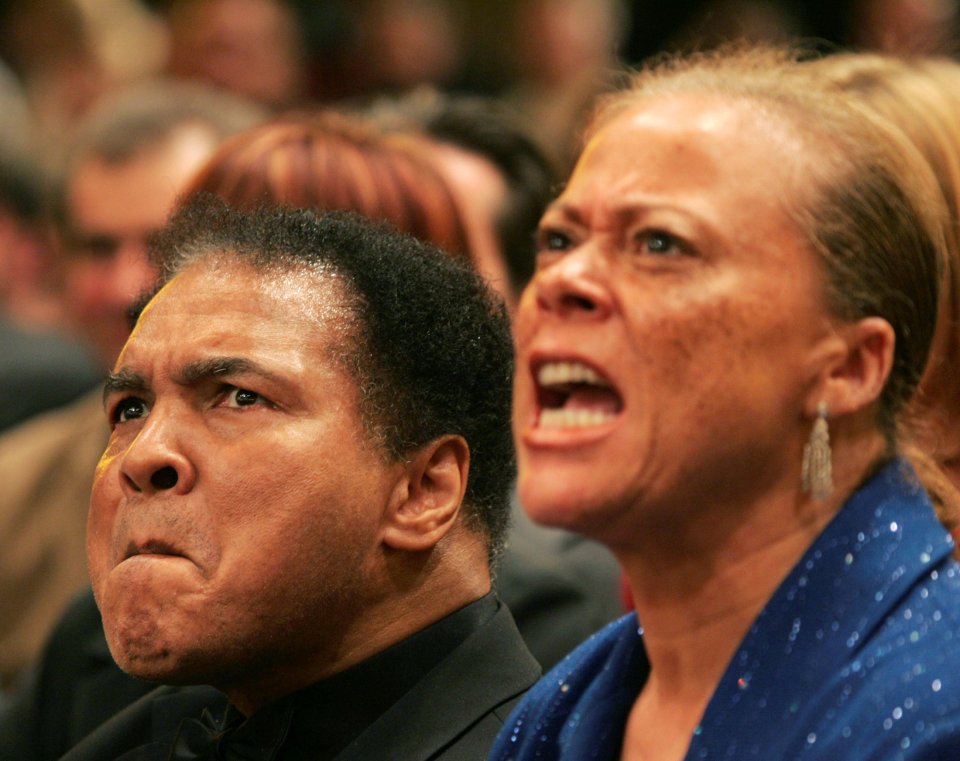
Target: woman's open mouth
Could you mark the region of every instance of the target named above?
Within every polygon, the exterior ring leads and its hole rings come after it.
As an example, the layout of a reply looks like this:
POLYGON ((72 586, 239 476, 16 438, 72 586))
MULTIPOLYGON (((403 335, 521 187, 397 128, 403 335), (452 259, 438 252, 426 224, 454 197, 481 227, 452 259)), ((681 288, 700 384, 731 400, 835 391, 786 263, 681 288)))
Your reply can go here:
POLYGON ((544 362, 536 367, 534 372, 539 412, 537 428, 583 428, 601 425, 612 420, 622 411, 623 401, 614 386, 595 369, 577 360, 544 362))

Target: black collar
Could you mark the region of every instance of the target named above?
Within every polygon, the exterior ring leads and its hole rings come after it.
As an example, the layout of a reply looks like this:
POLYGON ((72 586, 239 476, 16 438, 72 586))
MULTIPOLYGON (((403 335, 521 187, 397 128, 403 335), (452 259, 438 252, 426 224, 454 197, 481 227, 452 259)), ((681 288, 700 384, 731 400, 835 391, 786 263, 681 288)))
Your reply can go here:
MULTIPOLYGON (((456 611, 417 633, 362 662, 264 707, 247 720, 231 705, 219 721, 207 716, 205 721, 187 720, 182 724, 177 744, 185 747, 201 741, 190 739, 196 732, 211 737, 204 744, 220 745, 223 758, 232 758, 230 746, 240 746, 244 749, 262 748, 259 758, 272 759, 283 749, 284 758, 298 758, 300 754, 318 761, 334 758, 471 635, 493 617, 500 605, 492 592, 456 611)), ((173 758, 204 758, 209 756, 179 755, 174 751, 173 758)), ((238 747, 243 758, 252 757, 238 747)))

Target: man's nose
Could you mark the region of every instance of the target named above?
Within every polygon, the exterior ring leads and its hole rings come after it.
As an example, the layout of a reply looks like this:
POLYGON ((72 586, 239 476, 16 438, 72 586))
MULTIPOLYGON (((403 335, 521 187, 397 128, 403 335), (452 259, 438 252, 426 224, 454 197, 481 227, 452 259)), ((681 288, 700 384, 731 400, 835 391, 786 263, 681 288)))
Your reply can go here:
POLYGON ((120 467, 122 487, 132 493, 150 493, 169 492, 177 494, 184 494, 192 490, 196 477, 195 467, 181 445, 180 427, 171 416, 163 417, 161 410, 153 410, 149 414, 142 428, 123 454, 120 467))

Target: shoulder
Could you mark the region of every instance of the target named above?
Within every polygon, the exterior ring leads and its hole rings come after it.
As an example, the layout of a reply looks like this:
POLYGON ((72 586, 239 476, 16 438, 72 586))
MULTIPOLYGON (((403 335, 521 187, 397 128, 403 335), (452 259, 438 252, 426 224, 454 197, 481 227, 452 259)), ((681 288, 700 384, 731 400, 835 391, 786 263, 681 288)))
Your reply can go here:
POLYGON ((91 731, 128 705, 156 687, 122 673, 111 659, 102 630, 100 616, 91 592, 87 590, 71 603, 55 627, 31 680, 14 698, 9 716, 0 721, 0 758, 35 759, 58 758, 91 731))
POLYGON ((3 433, 0 437, 0 467, 28 457, 43 457, 62 452, 72 444, 76 444, 78 440, 96 441, 99 447, 106 441, 108 431, 99 391, 92 391, 66 406, 37 416, 3 433))
POLYGON ((561 750, 576 758, 578 750, 566 747, 572 736, 596 738, 597 734, 586 725, 604 725, 606 735, 618 735, 617 726, 622 724, 646 676, 647 664, 635 614, 629 614, 608 625, 580 645, 538 682, 520 702, 499 734, 490 758, 499 761, 559 757, 561 750), (578 732, 571 732, 575 723, 578 732))
POLYGON ((508 543, 497 573, 495 583, 499 596, 509 607, 524 638, 534 655, 546 669, 552 667, 591 634, 624 613, 620 597, 620 570, 614 558, 604 546, 559 529, 537 526, 527 518, 514 499, 508 543))
MULTIPOLYGON (((861 720, 874 730, 874 742, 893 743, 902 751, 927 749, 919 757, 938 757, 925 754, 936 748, 951 748, 950 758, 960 758, 960 607, 960 567, 952 560, 935 570, 896 605, 880 629, 844 668, 834 686, 834 694, 840 696, 853 685, 855 690, 850 706, 851 720, 861 720)), ((904 752, 902 757, 911 758, 912 754, 904 752)))
POLYGON ((931 571, 926 578, 890 606, 886 617, 875 630, 851 647, 848 656, 836 671, 824 675, 820 688, 810 695, 797 716, 797 728, 784 757, 845 758, 950 760, 960 758, 960 574, 957 564, 951 559, 931 571))
POLYGON ((227 706, 226 697, 211 687, 200 686, 178 687, 162 686, 156 688, 106 721, 63 756, 63 761, 99 761, 117 758, 165 758, 183 719, 199 717, 204 710, 223 713, 227 706))
POLYGON ((337 756, 337 761, 367 761, 372 758, 380 758, 384 748, 390 748, 390 759, 405 760, 442 759, 446 761, 470 761, 485 757, 504 721, 518 700, 540 676, 540 667, 527 649, 506 606, 500 604, 493 616, 472 630, 454 650, 436 664, 425 677, 375 720, 344 752, 337 756))

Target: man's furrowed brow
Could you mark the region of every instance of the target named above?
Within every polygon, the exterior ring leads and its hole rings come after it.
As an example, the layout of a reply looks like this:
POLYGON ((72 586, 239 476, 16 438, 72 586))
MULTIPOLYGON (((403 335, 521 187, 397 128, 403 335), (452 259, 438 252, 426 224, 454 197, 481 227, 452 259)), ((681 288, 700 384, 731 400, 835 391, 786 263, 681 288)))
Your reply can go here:
POLYGON ((273 377, 274 373, 267 370, 260 365, 248 359, 241 357, 214 357, 188 363, 177 372, 175 380, 179 385, 191 386, 210 378, 220 376, 232 376, 245 373, 253 373, 267 377, 273 377))
POLYGON ((114 394, 137 393, 144 393, 148 388, 148 384, 144 376, 139 373, 122 367, 118 372, 108 374, 104 383, 103 394, 104 402, 110 396, 114 394))

